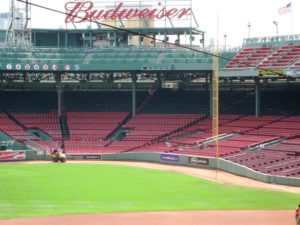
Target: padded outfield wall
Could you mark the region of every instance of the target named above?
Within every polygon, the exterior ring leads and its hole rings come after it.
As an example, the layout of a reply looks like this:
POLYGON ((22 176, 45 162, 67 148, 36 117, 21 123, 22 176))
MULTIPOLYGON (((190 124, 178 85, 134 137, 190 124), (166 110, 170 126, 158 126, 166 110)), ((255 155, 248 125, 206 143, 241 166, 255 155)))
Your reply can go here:
MULTIPOLYGON (((217 169, 217 159, 215 158, 184 155, 171 154, 161 153, 122 153, 120 154, 80 154, 68 155, 68 160, 93 160, 116 161, 134 161, 151 162, 167 164, 179 165, 209 169, 217 169)), ((293 178, 289 177, 275 176, 263 174, 241 165, 227 161, 223 159, 219 159, 219 169, 223 171, 249 178, 268 183, 281 184, 279 185, 300 186, 300 178, 293 178)), ((18 151, 22 154, 24 152, 26 153, 26 157, 16 159, 20 161, 25 160, 50 160, 50 156, 45 154, 46 153, 42 151, 18 151)), ((13 158, 7 159, 3 158, 0 161, 17 161, 13 158)), ((0 152, 0 160, 1 158, 1 154, 4 154, 4 152, 0 152)))

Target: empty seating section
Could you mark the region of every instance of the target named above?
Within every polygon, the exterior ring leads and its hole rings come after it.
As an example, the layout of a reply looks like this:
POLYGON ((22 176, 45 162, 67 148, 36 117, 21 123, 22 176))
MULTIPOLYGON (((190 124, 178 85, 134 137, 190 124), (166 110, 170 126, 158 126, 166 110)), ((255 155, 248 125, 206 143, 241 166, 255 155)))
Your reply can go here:
MULTIPOLYGON (((280 60, 286 56, 289 52, 291 50, 292 46, 283 46, 281 47, 280 47, 259 64, 260 67, 269 67, 279 65, 281 64, 277 64, 278 60, 280 60)), ((284 63, 283 65, 285 65, 284 63)), ((286 65, 288 65, 287 63, 286 65)))
POLYGON ((176 138, 170 142, 174 145, 192 145, 190 146, 198 144, 212 137, 212 136, 211 132, 200 132, 198 131, 197 133, 193 133, 189 135, 182 138, 176 138))
POLYGON ((296 67, 300 67, 300 59, 299 59, 295 61, 294 66, 296 67))
POLYGON ((1 115, 6 117, 6 125, 0 126, 2 130, 16 141, 22 143, 30 142, 33 147, 49 151, 55 148, 61 147, 61 134, 59 121, 57 117, 57 112, 54 110, 57 106, 57 96, 55 91, 51 92, 47 91, 32 91, 28 92, 20 91, 2 92, 0 94, 1 99, 0 106, 8 112, 11 116, 11 119, 5 114, 1 115), (44 137, 40 137, 36 135, 32 135, 27 131, 31 129, 38 129, 48 135, 51 140, 44 140, 44 137))
MULTIPOLYGON (((108 92, 102 91, 90 93, 81 92, 65 92, 63 96, 64 124, 70 135, 62 138, 61 125, 56 112, 54 103, 56 99, 55 92, 34 92, 30 94, 25 92, 23 97, 21 92, 0 92, 1 100, 0 104, 3 111, 0 115, 0 131, 10 138, 21 143, 26 143, 30 146, 43 149, 49 152, 57 148, 64 148, 67 154, 96 154, 135 152, 157 152, 201 156, 215 157, 217 148, 216 138, 213 133, 212 118, 206 116, 208 111, 208 92, 157 91, 151 96, 146 92, 137 92, 137 115, 132 119, 131 114, 131 92, 108 92), (49 102, 49 106, 42 101, 43 97, 49 102), (31 135, 32 130, 37 132, 31 135)), ((219 115, 219 133, 218 142, 219 156, 225 159, 245 166, 260 172, 282 176, 300 177, 300 116, 295 116, 300 110, 299 104, 294 104, 294 100, 300 98, 299 92, 295 91, 267 91, 262 91, 262 112, 273 112, 258 118, 247 113, 247 107, 252 108, 248 100, 253 100, 253 95, 249 92, 238 92, 223 93, 220 102, 220 111, 228 113, 219 115), (236 107, 243 109, 234 114, 236 107)))
MULTIPOLYGON (((269 116, 264 116, 257 119, 252 116, 245 116, 245 117, 230 115, 223 115, 220 119, 219 132, 219 152, 220 156, 224 156, 240 152, 241 151, 258 146, 271 141, 276 140, 281 137, 273 136, 263 136, 247 135, 250 131, 266 125, 277 120, 277 117, 269 116)), ((211 138, 212 136, 211 120, 212 119, 208 118, 192 126, 194 131, 197 130, 202 130, 204 133, 198 133, 179 139, 172 140, 173 146, 177 146, 178 150, 174 151, 175 152, 183 154, 191 154, 211 156, 216 156, 216 147, 215 138, 211 138)))
POLYGON ((171 152, 175 150, 175 147, 172 146, 167 143, 163 142, 158 142, 153 144, 140 146, 139 148, 135 148, 132 152, 155 152, 166 153, 171 152))
POLYGON ((16 113, 12 114, 14 118, 22 124, 28 129, 38 129, 40 130, 51 137, 52 139, 56 140, 60 140, 62 139, 61 130, 58 117, 57 112, 53 111, 52 112, 46 113, 16 113))
POLYGON ((288 144, 284 142, 283 143, 272 146, 269 146, 265 148, 264 149, 268 150, 284 152, 292 152, 290 153, 300 152, 299 145, 295 144, 288 144))
POLYGON ((248 57, 256 51, 256 48, 242 48, 232 59, 226 66, 226 68, 230 68, 239 67, 240 63, 247 59, 248 57))
MULTIPOLYGON (((259 118, 252 116, 245 116, 223 115, 220 119, 220 129, 226 127, 226 134, 235 133, 237 134, 219 141, 219 154, 226 159, 246 166, 261 172, 277 175, 300 177, 300 138, 289 139, 282 142, 283 138, 298 136, 300 135, 299 124, 300 126, 300 117, 268 116, 263 116, 259 118), (290 133, 289 127, 293 125, 287 123, 294 123, 294 132, 290 136, 285 135, 290 133), (260 150, 252 151, 247 150, 255 147, 260 150), (281 127, 281 132, 277 132, 277 127, 281 127), (272 144, 266 147, 267 144, 272 144), (239 130, 235 129, 237 126, 239 130)), ((184 129, 186 135, 166 141, 163 141, 150 145, 143 146, 134 150, 138 152, 163 152, 175 154, 184 154, 200 156, 216 156, 216 144, 212 138, 211 129, 211 119, 207 118, 198 122, 191 126, 184 129)))
MULTIPOLYGON (((194 123, 202 117, 202 115, 196 114, 139 114, 133 119, 127 123, 124 127, 125 129, 130 130, 124 138, 123 137, 122 143, 137 141, 139 144, 130 148, 130 146, 123 150, 128 150, 132 149, 132 151, 140 151, 136 147, 144 146, 152 143, 153 142, 157 142, 164 137, 166 137, 170 134, 180 130, 185 127, 193 123, 194 123)), ((112 147, 117 144, 120 145, 120 143, 113 143, 112 147)))
POLYGON ((49 153, 55 149, 60 149, 62 144, 60 131, 59 124, 56 123, 56 113, 52 114, 54 116, 54 120, 52 116, 49 117, 43 113, 27 114, 17 114, 15 118, 17 117, 16 121, 14 120, 7 115, 1 112, 0 117, 0 130, 9 137, 16 141, 20 143, 25 144, 35 149, 44 150, 49 153), (43 132, 47 134, 51 137, 56 140, 45 140, 41 137, 37 135, 33 135, 28 132, 29 129, 39 129, 43 132), (22 126, 18 125, 16 122, 20 123, 22 126))
POLYGON ((226 66, 225 68, 229 69, 240 68, 248 68, 257 66, 261 68, 271 68, 293 66, 300 66, 300 45, 287 45, 283 46, 276 47, 270 46, 260 47, 246 48, 242 48, 232 59, 226 66))
POLYGON ((300 53, 300 46, 291 46, 286 53, 279 58, 276 62, 271 65, 274 67, 282 67, 292 65, 295 61, 295 60, 299 59, 300 53))
POLYGON ((299 117, 289 117, 287 118, 283 118, 276 122, 272 123, 251 131, 247 133, 254 135, 259 135, 276 136, 284 138, 291 138, 295 137, 300 134, 300 122, 298 121, 290 121, 294 118, 296 119, 299 117))
POLYGON ((285 176, 289 176, 300 177, 300 161, 299 157, 289 155, 285 152, 275 152, 262 149, 258 151, 241 153, 227 157, 225 158, 236 163, 241 164, 260 172, 274 175, 285 176))
POLYGON ((107 143, 103 140, 110 134, 128 117, 129 113, 127 112, 67 112, 67 116, 68 124, 70 132, 70 140, 64 140, 64 147, 67 153, 90 153, 103 152, 104 147, 107 143))
POLYGON ((34 149, 43 150, 47 153, 50 154, 56 149, 58 150, 62 149, 62 141, 60 140, 36 140, 32 141, 28 141, 24 143, 34 149))
POLYGON ((35 137, 26 132, 23 128, 18 125, 5 114, 4 113, 0 113, 0 131, 4 132, 7 135, 16 141, 21 142, 23 143, 24 141, 29 140, 37 140, 35 137))
MULTIPOLYGON (((300 145, 300 138, 294 138, 296 139, 291 139, 284 142, 287 144, 300 145)), ((300 149, 299 150, 300 152, 300 149)))
POLYGON ((252 54, 239 65, 239 67, 253 67, 255 66, 268 55, 273 51, 275 50, 275 47, 260 47, 262 48, 257 48, 252 54))
POLYGON ((256 138, 260 139, 261 137, 265 138, 269 137, 271 141, 280 140, 276 142, 265 146, 265 142, 260 144, 260 150, 255 151, 251 152, 247 151, 226 157, 225 158, 229 160, 246 166, 258 171, 275 175, 286 176, 291 176, 300 177, 300 116, 291 116, 289 117, 274 117, 275 121, 257 129, 249 132, 241 137, 251 135, 255 135, 256 138))

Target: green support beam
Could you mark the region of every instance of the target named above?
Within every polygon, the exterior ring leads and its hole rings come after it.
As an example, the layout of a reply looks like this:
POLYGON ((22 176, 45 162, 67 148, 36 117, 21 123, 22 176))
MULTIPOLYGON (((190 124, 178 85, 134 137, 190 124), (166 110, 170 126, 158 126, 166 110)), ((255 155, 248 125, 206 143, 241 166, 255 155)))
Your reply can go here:
POLYGON ((66 31, 65 36, 65 48, 69 47, 68 46, 68 33, 66 31))
POLYGON ((136 77, 136 74, 132 74, 132 117, 133 119, 136 115, 136 79, 137 81, 136 77))
POLYGON ((62 87, 61 78, 61 74, 57 75, 59 74, 56 74, 56 80, 57 84, 56 82, 57 98, 57 105, 58 117, 61 118, 62 112, 62 87))
POLYGON ((57 47, 60 48, 60 33, 58 31, 57 36, 57 47))
POLYGON ((261 111, 260 104, 261 106, 260 99, 261 101, 260 96, 261 96, 260 91, 260 84, 259 79, 255 79, 255 115, 256 117, 260 117, 261 115, 261 111))
POLYGON ((209 97, 210 97, 209 101, 210 105, 210 116, 213 116, 213 86, 212 77, 213 75, 211 74, 209 78, 209 89, 210 93, 209 97))
POLYGON ((90 30, 89 35, 89 48, 93 48, 93 42, 92 37, 93 39, 92 34, 92 33, 90 30))

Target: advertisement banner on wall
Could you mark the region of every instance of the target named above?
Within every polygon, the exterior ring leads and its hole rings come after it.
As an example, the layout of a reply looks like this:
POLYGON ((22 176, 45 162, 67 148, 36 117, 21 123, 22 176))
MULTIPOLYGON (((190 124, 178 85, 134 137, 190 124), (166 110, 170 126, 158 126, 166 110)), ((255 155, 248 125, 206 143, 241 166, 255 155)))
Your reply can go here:
POLYGON ((289 77, 300 77, 300 70, 288 70, 287 72, 286 70, 286 75, 289 77))
POLYGON ((283 70, 279 69, 260 69, 258 72, 259 78, 281 78, 285 76, 285 74, 283 70))
POLYGON ((175 163, 179 163, 180 161, 180 157, 179 155, 165 154, 161 154, 160 157, 160 161, 163 162, 175 163))
POLYGON ((188 156, 188 162, 190 165, 203 166, 209 166, 209 159, 207 158, 198 157, 194 157, 190 156, 189 158, 188 156))
POLYGON ((25 160, 26 158, 26 156, 25 151, 2 151, 4 152, 0 152, 0 161, 14 161, 25 160))
POLYGON ((74 160, 101 160, 101 155, 89 154, 85 155, 67 155, 67 159, 74 160))
POLYGON ((185 0, 178 4, 178 1, 168 0, 164 4, 159 1, 150 1, 146 4, 144 0, 139 2, 137 1, 132 3, 119 1, 117 2, 113 2, 109 5, 105 0, 102 4, 99 2, 85 0, 87 1, 70 1, 65 3, 65 8, 66 14, 65 23, 83 23, 88 21, 92 21, 99 22, 113 20, 130 20, 136 18, 144 20, 155 20, 172 19, 183 20, 187 17, 191 17, 192 15, 191 1, 185 0))

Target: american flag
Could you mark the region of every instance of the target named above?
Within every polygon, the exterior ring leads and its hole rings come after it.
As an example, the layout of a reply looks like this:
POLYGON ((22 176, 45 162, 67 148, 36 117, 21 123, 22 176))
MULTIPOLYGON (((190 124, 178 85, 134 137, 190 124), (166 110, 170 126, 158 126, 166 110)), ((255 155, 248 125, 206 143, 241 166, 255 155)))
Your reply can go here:
POLYGON ((288 3, 286 6, 282 7, 279 8, 278 12, 281 16, 282 15, 286 13, 292 12, 292 11, 291 7, 292 3, 288 3))

